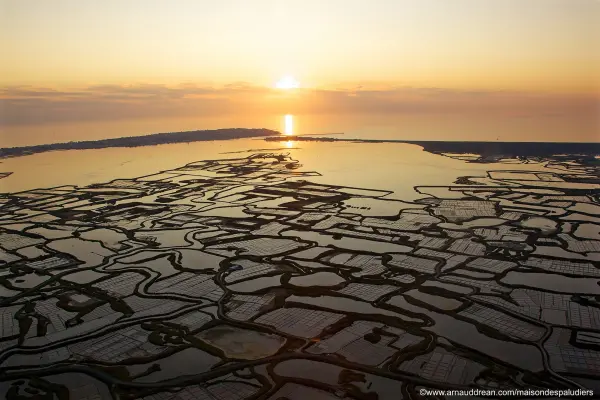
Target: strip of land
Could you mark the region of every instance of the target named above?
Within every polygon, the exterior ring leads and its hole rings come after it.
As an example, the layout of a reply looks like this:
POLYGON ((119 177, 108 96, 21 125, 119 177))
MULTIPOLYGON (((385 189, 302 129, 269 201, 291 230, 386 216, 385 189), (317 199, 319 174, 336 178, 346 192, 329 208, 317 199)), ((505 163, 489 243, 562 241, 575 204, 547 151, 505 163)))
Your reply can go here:
MULTIPOLYGON (((320 134, 308 134, 289 136, 282 135, 279 131, 262 128, 258 129, 238 128, 229 128, 225 129, 185 131, 181 132, 160 133, 147 135, 88 141, 81 141, 8 148, 0 148, 0 158, 15 157, 50 151, 96 149, 115 147, 130 147, 151 146, 165 144, 249 138, 263 138, 267 141, 290 141, 346 142, 363 143, 404 143, 422 146, 425 151, 436 153, 477 154, 483 157, 495 157, 499 156, 514 157, 526 156, 531 157, 540 157, 564 154, 594 156, 600 155, 600 143, 556 143, 534 142, 479 142, 457 141, 422 141, 366 139, 334 138, 326 136, 312 136, 320 134)), ((330 133, 326 135, 340 135, 344 133, 330 133)))
POLYGON ((131 147, 150 146, 163 144, 221 140, 281 135, 281 132, 263 128, 257 129, 235 128, 228 129, 203 130, 150 134, 148 135, 127 137, 99 140, 70 142, 19 147, 5 148, 0 148, 0 158, 16 157, 49 151, 66 150, 99 149, 113 147, 131 147))
MULTIPOLYGON (((400 140, 356 139, 321 137, 308 137, 304 136, 286 136, 286 140, 301 141, 336 142, 375 143, 402 143, 413 144, 421 146, 428 152, 437 153, 477 154, 483 156, 494 156, 503 155, 508 157, 529 156, 548 156, 565 154, 576 155, 586 155, 593 156, 600 155, 600 143, 580 143, 546 142, 483 142, 461 141, 422 141, 400 140)), ((267 141, 280 141, 281 137, 271 137, 264 139, 267 141)))

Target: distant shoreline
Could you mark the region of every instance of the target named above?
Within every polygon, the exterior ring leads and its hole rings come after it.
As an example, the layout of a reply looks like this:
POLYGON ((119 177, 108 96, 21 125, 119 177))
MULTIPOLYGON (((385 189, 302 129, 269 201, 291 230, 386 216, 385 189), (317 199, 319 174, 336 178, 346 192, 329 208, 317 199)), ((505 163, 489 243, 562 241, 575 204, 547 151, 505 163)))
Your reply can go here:
MULTIPOLYGON (((423 141, 383 139, 355 139, 319 137, 291 136, 286 136, 284 140, 301 141, 335 142, 370 143, 402 143, 418 145, 424 148, 424 150, 433 153, 450 153, 465 154, 469 153, 476 154, 483 156, 496 156, 500 155, 509 156, 544 156, 566 154, 574 155, 595 156, 600 155, 600 143, 548 142, 504 142, 494 141, 486 142, 464 141, 423 141)), ((270 137, 263 139, 266 141, 281 141, 280 137, 270 137)))
POLYGON ((187 143, 201 141, 227 140, 234 139, 271 136, 281 136, 280 132, 264 128, 255 129, 241 128, 232 128, 228 129, 202 130, 180 132, 160 133, 146 135, 97 140, 87 141, 68 142, 8 148, 0 148, 0 158, 8 158, 28 155, 50 151, 70 150, 99 149, 117 147, 135 147, 148 146, 177 143, 187 143))
MULTIPOLYGON (((255 129, 247 128, 225 128, 227 129, 203 130, 151 134, 146 135, 86 141, 70 142, 6 148, 0 148, 0 159, 24 156, 51 151, 114 148, 126 148, 181 143, 252 138, 268 141, 290 141, 341 142, 364 143, 403 143, 421 146, 426 151, 433 153, 451 153, 464 154, 471 153, 486 156, 544 156, 564 154, 588 156, 600 156, 600 143, 544 142, 500 142, 440 141, 425 141, 382 139, 364 139, 336 138, 317 136, 322 134, 308 134, 287 136, 278 131, 264 128, 255 129)), ((340 135, 344 133, 331 133, 325 135, 340 135)))

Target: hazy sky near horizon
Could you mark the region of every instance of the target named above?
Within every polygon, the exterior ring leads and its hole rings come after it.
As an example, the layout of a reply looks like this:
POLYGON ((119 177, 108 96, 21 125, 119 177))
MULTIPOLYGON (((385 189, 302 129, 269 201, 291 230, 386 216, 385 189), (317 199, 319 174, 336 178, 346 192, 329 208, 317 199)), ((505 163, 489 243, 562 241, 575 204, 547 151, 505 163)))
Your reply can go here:
POLYGON ((246 112, 356 112, 360 111, 397 112, 435 111, 452 112, 536 113, 540 115, 567 113, 598 122, 600 79, 600 1, 592 0, 231 0, 208 1, 192 0, 52 0, 0 0, 0 112, 1 126, 31 124, 77 119, 142 117, 159 113, 164 116, 201 111, 207 113, 246 112), (305 89, 284 95, 272 89, 279 77, 292 74, 305 89))
POLYGON ((3 56, 0 78, 5 85, 24 84, 58 85, 84 83, 179 83, 183 81, 206 83, 247 82, 254 85, 272 85, 281 75, 290 74, 307 86, 329 86, 341 83, 375 82, 410 86, 562 91, 589 93, 600 77, 600 2, 593 0, 295 0, 230 0, 210 1, 188 0, 59 0, 47 1, 25 0, 0 0, 0 27, 3 56))

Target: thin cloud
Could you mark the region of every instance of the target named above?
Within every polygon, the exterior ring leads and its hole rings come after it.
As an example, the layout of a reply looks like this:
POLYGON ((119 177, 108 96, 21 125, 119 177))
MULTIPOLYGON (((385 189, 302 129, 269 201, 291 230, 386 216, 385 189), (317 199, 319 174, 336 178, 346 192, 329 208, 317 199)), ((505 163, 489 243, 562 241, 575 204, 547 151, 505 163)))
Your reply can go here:
POLYGON ((101 121, 135 118, 238 115, 262 113, 330 114, 361 113, 458 113, 468 115, 487 113, 526 117, 565 115, 597 119, 600 108, 599 98, 590 96, 560 95, 496 91, 460 90, 430 87, 395 87, 368 89, 359 85, 346 89, 301 89, 289 92, 263 87, 253 86, 244 82, 237 82, 220 87, 202 86, 187 83, 171 86, 153 84, 119 85, 93 85, 85 88, 66 90, 20 86, 5 87, 0 89, 0 125, 6 126, 25 125, 36 125, 59 122, 101 121))

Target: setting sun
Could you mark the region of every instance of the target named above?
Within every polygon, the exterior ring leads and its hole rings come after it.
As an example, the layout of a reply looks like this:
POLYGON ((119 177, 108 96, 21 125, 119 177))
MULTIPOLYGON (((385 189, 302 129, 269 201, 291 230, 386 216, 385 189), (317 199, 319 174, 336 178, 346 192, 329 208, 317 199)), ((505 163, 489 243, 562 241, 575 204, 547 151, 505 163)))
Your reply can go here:
POLYGON ((299 88, 300 84, 299 83, 294 77, 290 76, 283 76, 276 84, 276 88, 281 89, 294 89, 299 88))

